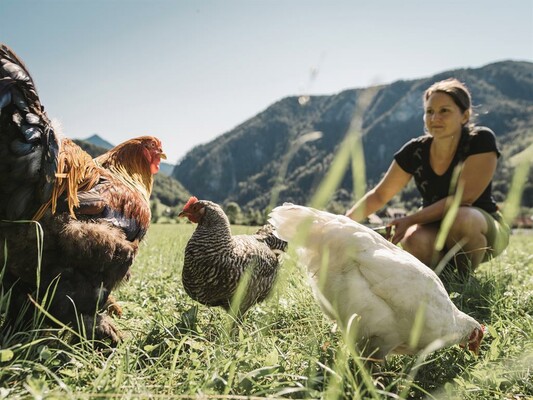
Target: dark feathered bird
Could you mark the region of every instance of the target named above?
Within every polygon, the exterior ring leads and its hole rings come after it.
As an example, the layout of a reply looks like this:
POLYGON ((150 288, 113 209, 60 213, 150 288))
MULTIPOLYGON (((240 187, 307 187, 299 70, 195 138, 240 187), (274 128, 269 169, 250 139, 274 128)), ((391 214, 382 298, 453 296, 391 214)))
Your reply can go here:
POLYGON ((161 158, 165 158, 158 138, 146 136, 127 141, 94 160, 71 140, 59 138, 45 112, 28 71, 21 60, 6 45, 0 45, 0 221, 0 257, 5 266, 2 282, 3 290, 11 289, 11 303, 6 318, 6 326, 13 326, 16 319, 31 320, 31 313, 20 313, 30 294, 40 302, 49 286, 56 287, 48 310, 54 317, 75 327, 82 320, 90 337, 93 329, 95 338, 110 338, 115 344, 119 339, 119 334, 107 316, 99 313, 107 302, 111 291, 122 281, 128 278, 130 269, 138 250, 139 241, 143 238, 150 223, 150 210, 149 199, 153 182, 153 174, 158 171, 161 158), (38 245, 35 222, 9 222, 19 220, 38 221, 43 233, 42 246, 38 245))
POLYGON ((182 275, 183 285, 188 295, 195 300, 207 306, 219 306, 229 311, 233 297, 241 280, 245 275, 245 271, 249 273, 248 282, 241 303, 235 312, 240 315, 244 314, 250 307, 266 298, 270 291, 276 278, 282 252, 286 249, 286 243, 273 235, 271 225, 266 225, 252 235, 231 235, 229 220, 220 206, 212 202, 191 197, 180 214, 198 225, 186 247, 182 275))

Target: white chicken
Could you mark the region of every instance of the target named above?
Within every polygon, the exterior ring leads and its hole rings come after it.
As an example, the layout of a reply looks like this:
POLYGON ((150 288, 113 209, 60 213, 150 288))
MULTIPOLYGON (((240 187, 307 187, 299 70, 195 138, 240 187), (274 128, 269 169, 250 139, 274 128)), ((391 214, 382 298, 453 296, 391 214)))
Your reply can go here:
POLYGON ((316 297, 326 315, 337 321, 340 327, 355 337, 356 343, 364 355, 383 360, 388 353, 405 354, 416 354, 431 345, 432 350, 452 344, 466 345, 477 354, 483 335, 483 326, 474 319, 459 310, 450 299, 442 283, 436 274, 412 255, 391 243, 372 230, 346 217, 306 207, 286 203, 271 211, 269 222, 274 226, 277 237, 296 246, 298 261, 307 268, 316 297))

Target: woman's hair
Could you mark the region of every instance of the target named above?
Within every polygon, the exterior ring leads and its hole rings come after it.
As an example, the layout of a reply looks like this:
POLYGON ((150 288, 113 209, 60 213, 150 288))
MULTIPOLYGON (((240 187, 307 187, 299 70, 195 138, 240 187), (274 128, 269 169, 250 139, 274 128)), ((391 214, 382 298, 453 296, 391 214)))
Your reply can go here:
MULTIPOLYGON (((469 113, 471 119, 473 114, 472 109, 472 102, 470 93, 465 84, 454 78, 451 78, 434 83, 424 93, 423 98, 424 104, 427 102, 430 96, 437 92, 445 93, 451 97, 456 105, 460 108, 461 112, 469 111, 469 113)), ((469 125, 468 121, 464 126, 469 125)))

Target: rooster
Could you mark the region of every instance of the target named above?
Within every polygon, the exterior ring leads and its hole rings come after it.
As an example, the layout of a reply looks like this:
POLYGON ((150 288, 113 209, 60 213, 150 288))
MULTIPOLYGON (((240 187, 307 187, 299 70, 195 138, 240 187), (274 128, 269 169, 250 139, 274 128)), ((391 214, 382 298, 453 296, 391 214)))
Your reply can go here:
POLYGON ((264 300, 269 293, 276 278, 282 252, 286 249, 286 243, 273 235, 271 226, 267 225, 261 228, 253 235, 232 235, 228 218, 220 206, 212 202, 191 197, 186 204, 179 216, 187 218, 198 225, 186 246, 182 274, 182 279, 185 290, 191 298, 207 306, 219 306, 240 316, 256 303, 264 300), (232 310, 232 301, 242 279, 248 280, 239 306, 232 310))
POLYGON ((435 349, 446 345, 457 344, 468 345, 469 349, 477 353, 483 336, 483 327, 476 320, 462 312, 452 303, 442 283, 436 274, 412 255, 389 242, 376 232, 346 217, 287 203, 272 210, 269 221, 273 226, 278 237, 296 246, 298 261, 307 268, 316 297, 327 315, 336 320, 349 337, 354 334, 355 340, 363 354, 378 359, 384 359, 388 353, 414 354, 426 349, 435 349))
POLYGON ((0 45, 0 214, 0 255, 5 266, 2 277, 2 287, 6 290, 11 289, 11 301, 4 325, 10 327, 28 325, 32 315, 25 306, 29 295, 48 308, 49 314, 63 323, 86 328, 85 334, 96 339, 110 339, 112 344, 119 343, 121 336, 107 314, 100 313, 106 304, 112 303, 111 291, 121 282, 128 279, 131 266, 138 251, 138 246, 149 226, 151 216, 149 201, 154 175, 159 169, 160 160, 165 158, 159 139, 147 135, 124 142, 94 160, 72 141, 66 138, 60 139, 42 106, 31 77, 23 62, 6 45, 0 45))

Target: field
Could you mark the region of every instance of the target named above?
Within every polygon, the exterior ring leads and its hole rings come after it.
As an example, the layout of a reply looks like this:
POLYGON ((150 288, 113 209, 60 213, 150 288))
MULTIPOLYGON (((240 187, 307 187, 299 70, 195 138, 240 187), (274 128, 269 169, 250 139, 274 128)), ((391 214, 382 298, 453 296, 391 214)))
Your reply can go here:
MULTIPOLYGON (((390 356, 385 365, 371 374, 361 367, 361 361, 345 341, 333 322, 324 317, 312 295, 303 270, 290 259, 285 262, 274 291, 269 300, 249 310, 242 325, 235 325, 224 311, 199 305, 186 296, 181 283, 181 268, 184 247, 194 227, 190 225, 153 225, 135 263, 132 280, 115 293, 125 313, 116 323, 125 334, 125 341, 115 349, 94 350, 87 342, 70 345, 65 330, 39 330, 29 333, 0 337, 0 399, 151 399, 196 398, 346 398, 513 399, 533 398, 533 242, 531 234, 514 234, 506 254, 482 266, 466 283, 452 278, 447 285, 452 298, 459 307, 489 327, 478 358, 457 346, 432 353, 425 360, 407 356, 390 356)), ((249 233, 253 228, 233 227, 234 233, 249 233)))

